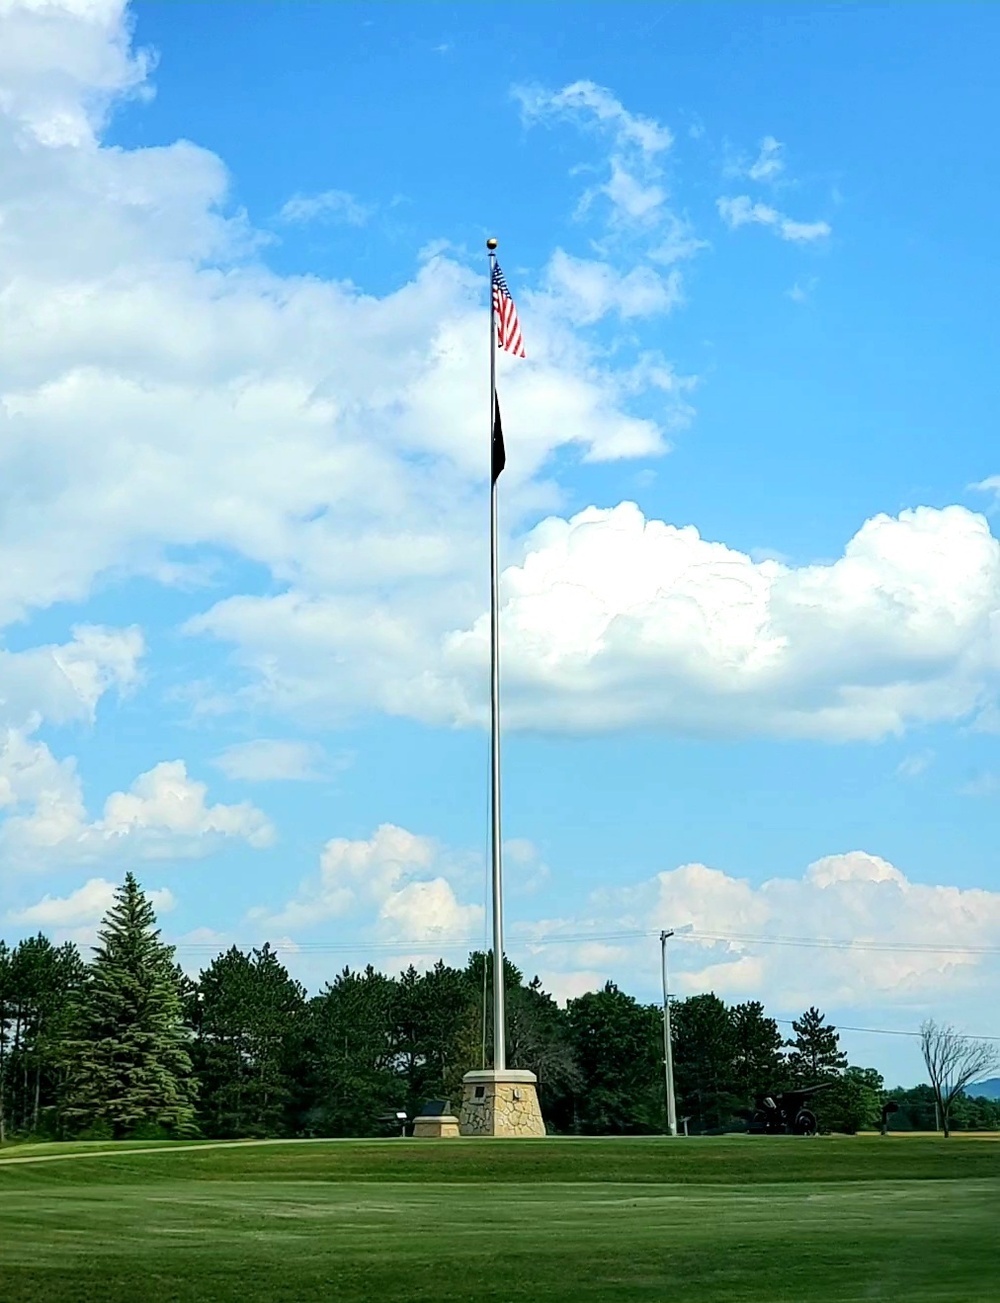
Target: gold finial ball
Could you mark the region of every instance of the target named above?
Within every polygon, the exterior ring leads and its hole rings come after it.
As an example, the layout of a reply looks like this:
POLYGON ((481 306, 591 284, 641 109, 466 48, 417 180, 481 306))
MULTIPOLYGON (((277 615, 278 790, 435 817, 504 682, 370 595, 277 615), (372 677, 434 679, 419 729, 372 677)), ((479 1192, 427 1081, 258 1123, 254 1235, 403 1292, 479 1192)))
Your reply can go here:
POLYGON ((487 239, 486 243, 488 250, 492 251, 496 249, 498 245, 498 242, 496 238, 491 237, 487 239))

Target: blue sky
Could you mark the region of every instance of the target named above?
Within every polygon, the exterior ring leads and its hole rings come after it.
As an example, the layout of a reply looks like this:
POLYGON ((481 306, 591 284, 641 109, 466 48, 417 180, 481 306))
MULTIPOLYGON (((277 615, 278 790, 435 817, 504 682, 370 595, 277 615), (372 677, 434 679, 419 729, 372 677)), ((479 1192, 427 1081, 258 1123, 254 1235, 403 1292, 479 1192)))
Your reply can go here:
MULTIPOLYGON (((843 1024, 913 1030, 929 1015, 997 1035, 1000 551, 996 538, 996 209, 999 14, 990 6, 225 5, 16 0, 0 10, 0 403, 1 585, 0 919, 9 938, 40 928, 87 943, 121 873, 136 867, 188 967, 227 944, 278 941, 290 966, 314 989, 345 961, 456 958, 484 934, 487 442, 486 235, 497 234, 529 355, 500 361, 509 464, 502 480, 506 817, 511 955, 566 997, 608 977, 655 999, 658 927, 694 922, 675 950, 678 991, 762 999, 782 1018, 816 1002, 843 1024)), ((851 1055, 904 1078, 919 1072, 910 1040, 854 1034, 851 1055)))

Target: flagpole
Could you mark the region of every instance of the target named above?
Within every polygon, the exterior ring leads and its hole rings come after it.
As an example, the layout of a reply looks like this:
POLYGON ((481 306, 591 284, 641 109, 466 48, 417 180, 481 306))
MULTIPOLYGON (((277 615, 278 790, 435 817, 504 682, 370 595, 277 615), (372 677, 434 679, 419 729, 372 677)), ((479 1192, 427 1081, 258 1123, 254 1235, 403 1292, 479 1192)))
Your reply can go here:
POLYGON ((494 1046, 493 1065, 494 1071, 505 1071, 506 1063, 501 831, 499 672, 498 536, 497 477, 493 472, 493 444, 496 407, 496 328, 493 280, 496 258, 497 239, 489 238, 487 242, 490 271, 489 297, 490 307, 490 453, 491 479, 490 520, 491 610, 491 828, 494 1046))

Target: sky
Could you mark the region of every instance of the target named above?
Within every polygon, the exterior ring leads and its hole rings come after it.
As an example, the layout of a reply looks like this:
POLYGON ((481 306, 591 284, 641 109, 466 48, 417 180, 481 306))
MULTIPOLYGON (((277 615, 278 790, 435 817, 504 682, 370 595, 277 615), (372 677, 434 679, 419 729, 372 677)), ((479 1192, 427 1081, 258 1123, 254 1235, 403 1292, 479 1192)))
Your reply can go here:
POLYGON ((929 1016, 975 1035, 999 1036, 1000 578, 995 219, 1000 190, 999 10, 993 5, 124 4, 119 0, 0 0, 0 934, 91 941, 116 884, 130 868, 154 897, 164 934, 193 973, 225 946, 271 943, 313 992, 347 964, 458 962, 487 939, 489 335, 485 238, 495 235, 528 355, 498 359, 508 465, 500 481, 504 833, 508 946, 512 960, 564 1000, 611 979, 646 1000, 659 998, 659 929, 687 927, 670 945, 672 990, 760 1000, 782 1020, 816 1003, 845 1031, 850 1057, 902 1082, 921 1078, 916 1029, 929 1016))

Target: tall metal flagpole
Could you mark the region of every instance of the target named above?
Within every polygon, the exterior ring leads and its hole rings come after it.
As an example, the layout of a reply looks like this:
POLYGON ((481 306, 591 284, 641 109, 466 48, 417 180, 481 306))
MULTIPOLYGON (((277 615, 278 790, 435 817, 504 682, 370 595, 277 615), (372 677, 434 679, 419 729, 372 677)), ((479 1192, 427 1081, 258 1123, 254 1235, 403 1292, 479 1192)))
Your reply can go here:
POLYGON ((491 829, 494 1041, 493 1066, 495 1071, 506 1070, 506 1048, 502 884, 500 753, 499 674, 498 539, 497 477, 493 472, 493 444, 496 409, 496 328, 493 277, 496 261, 497 240, 491 237, 487 242, 490 271, 490 454, 491 476, 490 522, 491 602, 491 829))

